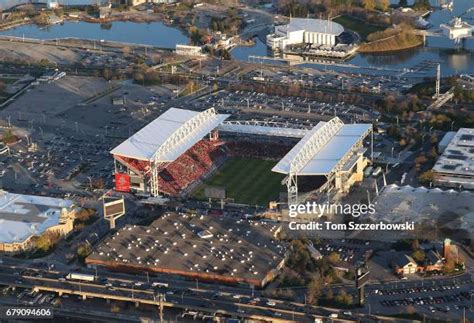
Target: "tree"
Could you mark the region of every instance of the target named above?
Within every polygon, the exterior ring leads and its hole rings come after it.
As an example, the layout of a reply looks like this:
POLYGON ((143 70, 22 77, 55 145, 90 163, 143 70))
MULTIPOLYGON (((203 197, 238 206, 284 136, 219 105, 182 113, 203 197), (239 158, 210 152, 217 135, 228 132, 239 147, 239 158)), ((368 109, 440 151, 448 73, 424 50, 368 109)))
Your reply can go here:
POLYGON ((316 273, 312 278, 307 288, 307 297, 306 299, 309 304, 317 304, 318 301, 321 295, 323 287, 323 281, 320 275, 316 273))
POLYGON ((221 58, 225 60, 230 60, 231 58, 230 52, 226 49, 225 48, 221 50, 220 53, 221 58))
POLYGON ((84 260, 92 251, 92 250, 89 243, 84 242, 79 245, 77 249, 77 255, 80 261, 84 261, 84 260))
POLYGON ((413 8, 416 10, 426 10, 431 8, 431 4, 430 4, 429 0, 415 0, 414 3, 413 8))
POLYGON ((349 294, 343 289, 341 289, 337 296, 336 294, 335 301, 338 303, 344 305, 351 305, 353 301, 353 297, 349 294))
POLYGON ((412 251, 416 251, 416 250, 420 249, 420 244, 418 239, 416 239, 412 241, 411 244, 412 251))
POLYGON ((39 250, 39 251, 46 252, 53 248, 58 241, 60 237, 59 233, 50 231, 47 231, 37 238, 35 242, 35 248, 39 250))
POLYGON ((432 170, 427 170, 429 171, 423 172, 423 173, 419 175, 418 180, 423 183, 428 183, 433 182, 434 178, 434 174, 432 170))
POLYGON ((390 5, 390 1, 388 0, 378 0, 377 5, 378 8, 383 11, 387 11, 389 9, 390 5))
POLYGON ((328 257, 329 261, 334 264, 340 261, 340 254, 334 251, 330 253, 328 257))
POLYGON ((376 6, 375 0, 362 0, 362 6, 367 10, 374 10, 376 6))
POLYGON ((80 222, 87 222, 96 214, 96 210, 91 208, 82 208, 76 215, 76 220, 80 222))
POLYGON ((456 264, 454 259, 450 258, 449 260, 448 258, 443 268, 443 271, 446 273, 450 273, 454 271, 455 267, 456 264))
POLYGON ((334 297, 334 293, 332 289, 333 288, 329 288, 326 294, 326 298, 330 300, 332 300, 334 297))
POLYGON ((3 134, 2 140, 4 144, 6 144, 12 142, 13 136, 12 130, 10 129, 6 129, 4 133, 3 134))
POLYGON ((287 262, 287 266, 295 271, 300 274, 304 274, 306 271, 308 266, 311 261, 311 257, 303 242, 298 240, 294 240, 291 244, 291 251, 287 262))
POLYGON ((423 250, 419 249, 420 250, 417 250, 412 253, 412 257, 416 262, 420 262, 424 261, 425 257, 425 254, 423 250))
POLYGON ((110 307, 110 311, 113 313, 119 313, 121 309, 120 308, 117 304, 112 304, 110 307))
POLYGON ((41 67, 47 67, 50 63, 48 59, 44 58, 43 58, 38 62, 41 67))

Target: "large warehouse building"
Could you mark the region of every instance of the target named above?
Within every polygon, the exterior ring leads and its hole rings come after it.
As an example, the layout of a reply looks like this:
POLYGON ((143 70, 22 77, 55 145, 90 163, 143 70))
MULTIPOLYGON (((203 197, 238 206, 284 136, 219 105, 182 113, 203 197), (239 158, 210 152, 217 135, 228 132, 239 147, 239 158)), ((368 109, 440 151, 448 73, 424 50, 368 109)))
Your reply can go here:
POLYGON ((328 20, 301 18, 292 18, 289 24, 276 26, 275 27, 274 33, 267 35, 267 46, 273 50, 284 50, 289 46, 293 45, 308 44, 315 46, 323 45, 330 46, 336 45, 336 38, 344 32, 344 28, 339 24, 328 20))
POLYGON ((286 249, 283 242, 278 241, 276 237, 279 228, 274 224, 263 221, 245 221, 227 216, 220 217, 188 214, 167 213, 148 226, 127 225, 112 236, 100 244, 97 249, 85 260, 89 267, 105 266, 111 269, 134 272, 145 271, 177 275, 205 281, 215 281, 231 284, 243 283, 258 287, 262 287, 275 278, 285 261, 286 249))
POLYGON ((38 236, 46 232, 56 232, 62 235, 66 235, 72 231, 76 212, 76 209, 72 201, 54 198, 39 196, 23 195, 0 191, 0 252, 13 253, 18 253, 29 250, 32 246, 32 241, 33 237, 38 236))
MULTIPOLYGON (((437 185, 441 186, 457 188, 461 187, 465 189, 474 189, 474 129, 468 128, 461 128, 453 137, 448 133, 452 138, 433 168, 434 182, 437 185)), ((444 138, 441 142, 445 142, 444 138)))

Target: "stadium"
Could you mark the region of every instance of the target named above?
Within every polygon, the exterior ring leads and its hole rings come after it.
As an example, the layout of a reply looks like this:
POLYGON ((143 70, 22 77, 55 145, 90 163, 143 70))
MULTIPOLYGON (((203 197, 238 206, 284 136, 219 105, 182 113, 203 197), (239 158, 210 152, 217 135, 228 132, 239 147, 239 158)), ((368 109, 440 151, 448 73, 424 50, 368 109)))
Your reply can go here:
POLYGON ((266 206, 271 201, 293 204, 327 191, 347 192, 352 185, 362 179, 364 169, 368 162, 364 140, 372 131, 372 124, 345 124, 336 117, 327 122, 320 122, 311 129, 291 127, 285 124, 253 121, 226 121, 231 115, 218 113, 212 108, 201 112, 172 108, 111 150, 115 163, 115 187, 118 192, 133 192, 149 196, 192 197, 199 199, 213 198, 241 204, 266 206))

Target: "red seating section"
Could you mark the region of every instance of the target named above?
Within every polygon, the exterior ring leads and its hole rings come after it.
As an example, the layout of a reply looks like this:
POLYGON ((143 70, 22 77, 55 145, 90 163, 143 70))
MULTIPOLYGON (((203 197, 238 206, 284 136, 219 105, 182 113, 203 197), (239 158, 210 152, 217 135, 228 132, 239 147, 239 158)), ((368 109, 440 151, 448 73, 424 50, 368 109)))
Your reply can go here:
POLYGON ((160 173, 159 190, 173 196, 177 195, 185 188, 195 181, 202 177, 208 172, 210 171, 216 160, 224 156, 224 152, 222 146, 219 142, 212 142, 205 140, 201 140, 172 163, 168 164, 160 173))

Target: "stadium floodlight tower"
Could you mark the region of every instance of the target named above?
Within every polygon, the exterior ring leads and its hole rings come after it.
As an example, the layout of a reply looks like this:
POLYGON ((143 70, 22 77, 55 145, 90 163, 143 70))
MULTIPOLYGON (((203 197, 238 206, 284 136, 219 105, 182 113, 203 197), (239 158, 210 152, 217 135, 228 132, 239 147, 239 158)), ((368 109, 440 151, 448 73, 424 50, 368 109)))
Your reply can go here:
POLYGON ((151 171, 150 182, 150 192, 153 197, 159 197, 159 187, 158 183, 160 170, 159 166, 167 162, 165 156, 173 151, 181 144, 187 141, 205 125, 211 121, 216 117, 217 113, 213 107, 197 114, 188 120, 169 137, 166 140, 155 153, 153 157, 153 164, 150 170, 151 171))
POLYGON ((313 133, 313 134, 294 158, 291 162, 288 175, 286 182, 288 193, 288 205, 294 205, 298 204, 298 193, 297 178, 298 174, 314 156, 319 151, 340 131, 344 124, 338 117, 334 117, 322 126, 320 130, 313 133))

